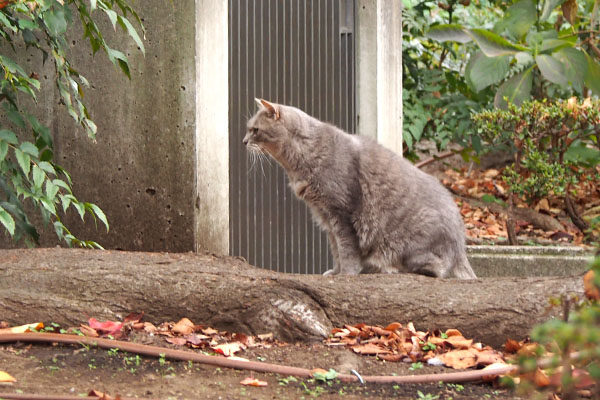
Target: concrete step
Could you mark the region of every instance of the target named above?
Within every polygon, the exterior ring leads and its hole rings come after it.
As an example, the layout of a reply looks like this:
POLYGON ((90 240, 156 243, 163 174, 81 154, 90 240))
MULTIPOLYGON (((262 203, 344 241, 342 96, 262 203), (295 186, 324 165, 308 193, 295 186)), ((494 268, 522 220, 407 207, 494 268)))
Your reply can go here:
POLYGON ((593 250, 578 247, 566 246, 493 246, 476 245, 467 247, 468 257, 474 271, 478 277, 493 277, 508 276, 525 277, 548 276, 564 276, 581 274, 587 270, 593 257, 593 250))

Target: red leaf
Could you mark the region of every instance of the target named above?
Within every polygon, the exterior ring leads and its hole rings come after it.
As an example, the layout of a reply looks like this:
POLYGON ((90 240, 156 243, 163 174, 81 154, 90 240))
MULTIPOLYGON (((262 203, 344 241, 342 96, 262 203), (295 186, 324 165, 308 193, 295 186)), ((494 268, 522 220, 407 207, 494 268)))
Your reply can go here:
POLYGON ((114 336, 120 333, 124 323, 111 321, 99 322, 94 318, 90 318, 88 321, 89 326, 97 331, 102 332, 105 334, 114 336))

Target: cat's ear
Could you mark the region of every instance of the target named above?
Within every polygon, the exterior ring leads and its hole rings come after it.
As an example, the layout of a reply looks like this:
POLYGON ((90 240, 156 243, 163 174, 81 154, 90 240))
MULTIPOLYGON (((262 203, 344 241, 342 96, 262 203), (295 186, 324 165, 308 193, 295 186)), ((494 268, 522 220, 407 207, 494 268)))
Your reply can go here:
POLYGON ((263 99, 257 99, 260 103, 260 104, 267 112, 267 114, 269 118, 273 118, 274 120, 278 120, 280 116, 279 112, 279 108, 278 105, 269 102, 263 99))

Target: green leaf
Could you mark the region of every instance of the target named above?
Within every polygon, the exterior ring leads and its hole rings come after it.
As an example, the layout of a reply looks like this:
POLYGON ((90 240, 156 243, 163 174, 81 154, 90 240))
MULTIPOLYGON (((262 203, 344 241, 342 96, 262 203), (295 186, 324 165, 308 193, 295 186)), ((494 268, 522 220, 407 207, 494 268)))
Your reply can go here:
POLYGON ((39 28, 37 24, 36 24, 32 21, 28 19, 19 19, 18 22, 19 28, 22 30, 28 29, 33 31, 39 28))
POLYGON ((31 165, 30 162, 30 157, 29 155, 24 153, 20 150, 16 148, 14 150, 17 161, 19 165, 23 171, 23 172, 27 177, 29 174, 31 165))
POLYGON ((44 171, 40 169, 37 165, 33 165, 32 172, 34 187, 38 188, 42 188, 41 187, 45 178, 45 176, 44 171))
POLYGON ((513 38, 519 39, 523 37, 530 29, 536 21, 537 17, 536 5, 533 0, 521 0, 510 6, 506 11, 502 20, 497 23, 494 29, 496 32, 501 33, 507 30, 513 38))
POLYGON ((123 28, 133 39, 141 50, 144 55, 145 53, 145 49, 142 41, 139 36, 137 32, 128 19, 118 16, 118 21, 123 28))
POLYGON ((67 21, 65 12, 63 7, 56 7, 48 10, 44 12, 42 18, 46 26, 50 32, 54 36, 61 36, 66 32, 67 28, 67 21))
POLYGON ((11 131, 6 129, 2 129, 1 131, 0 129, 0 140, 6 141, 9 144, 15 145, 19 143, 16 136, 14 132, 11 131))
POLYGON ((471 83, 476 92, 478 92, 487 87, 500 81, 505 78, 509 70, 510 56, 488 57, 481 52, 477 52, 474 56, 472 56, 467 65, 465 73, 469 83, 471 83))
POLYGON ((574 48, 563 48, 552 55, 565 66, 565 72, 567 81, 576 87, 581 87, 588 70, 588 61, 586 58, 586 54, 579 50, 574 48))
POLYGON ((0 140, 0 162, 1 164, 5 157, 8 152, 8 142, 4 140, 0 140))
POLYGON ((500 36, 490 31, 482 29, 470 29, 469 34, 479 46, 486 56, 491 57, 506 55, 512 55, 522 51, 528 51, 528 48, 512 43, 500 36))
POLYGON ((109 18, 114 29, 116 30, 116 25, 118 16, 116 12, 112 10, 106 8, 104 9, 103 9, 109 18))
POLYGON ((540 21, 542 22, 546 21, 556 7, 562 4, 565 0, 545 0, 542 8, 542 12, 540 17, 540 21))
POLYGON ((81 202, 72 201, 73 206, 75 207, 82 221, 84 220, 85 210, 84 204, 80 203, 81 202))
POLYGON ((44 197, 43 196, 40 200, 44 208, 53 215, 56 215, 56 209, 53 201, 51 201, 48 199, 44 197))
POLYGON ((28 142, 24 142, 20 144, 19 149, 25 153, 37 158, 39 155, 39 151, 37 147, 32 143, 28 142))
POLYGON ((46 182, 46 186, 45 189, 47 197, 53 202, 59 190, 59 187, 52 183, 52 181, 48 179, 46 182))
POLYGON ((433 27, 426 32, 425 36, 431 39, 441 42, 449 41, 453 41, 462 43, 466 43, 472 40, 466 29, 462 26, 458 24, 442 24, 433 27))
POLYGON ((558 84, 563 86, 567 84, 567 77, 565 73, 565 68, 563 64, 558 60, 550 55, 540 54, 536 56, 536 61, 539 69, 543 77, 551 82, 558 84))
POLYGON ((38 165, 39 167, 48 174, 56 175, 56 172, 54 168, 51 163, 44 161, 42 161, 38 163, 38 165))
POLYGON ((92 11, 96 9, 97 7, 97 1, 95 0, 90 0, 90 10, 92 11))
POLYGON ((129 69, 127 57, 121 52, 117 50, 113 49, 107 48, 107 53, 109 57, 110 60, 116 65, 118 64, 126 75, 127 75, 130 80, 132 78, 131 77, 129 69))
POLYGON ((588 63, 588 66, 584 80, 586 85, 590 88, 595 95, 600 96, 600 64, 596 61, 586 54, 587 59, 588 63))
POLYGON ((574 47, 575 43, 571 41, 558 39, 546 39, 543 40, 540 48, 540 52, 550 54, 558 51, 564 48, 570 47, 574 47))
POLYGON ((508 103, 519 105, 528 98, 530 97, 533 82, 532 71, 532 66, 530 68, 512 77, 500 86, 494 98, 494 106, 498 108, 505 109, 507 108, 507 102, 504 97, 508 98, 508 103))
POLYGON ((5 209, 0 206, 0 223, 7 229, 11 236, 14 236, 15 232, 15 222, 13 218, 5 209))
POLYGON ((109 227, 108 222, 106 216, 102 210, 96 205, 91 203, 89 203, 89 205, 95 214, 104 224, 108 233, 109 227))
POLYGON ((18 64, 8 57, 3 55, 0 55, 0 62, 4 67, 7 71, 13 74, 17 73, 21 75, 22 76, 27 76, 27 75, 20 65, 18 64))

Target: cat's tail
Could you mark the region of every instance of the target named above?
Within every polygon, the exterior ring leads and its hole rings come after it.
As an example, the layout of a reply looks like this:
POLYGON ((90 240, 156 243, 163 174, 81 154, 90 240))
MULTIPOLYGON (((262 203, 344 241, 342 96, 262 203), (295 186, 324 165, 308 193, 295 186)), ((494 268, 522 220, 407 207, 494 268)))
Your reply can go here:
POLYGON ((462 279, 478 279, 474 272, 472 268, 464 250, 458 253, 456 258, 457 258, 453 272, 455 278, 462 279))

